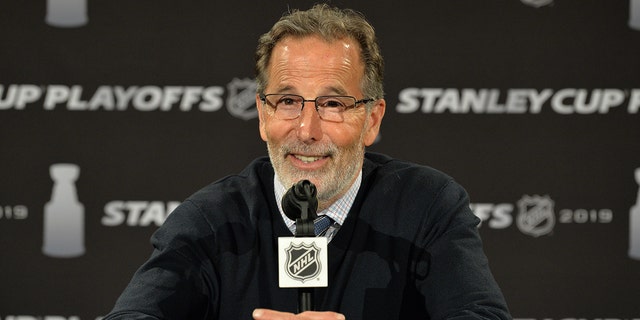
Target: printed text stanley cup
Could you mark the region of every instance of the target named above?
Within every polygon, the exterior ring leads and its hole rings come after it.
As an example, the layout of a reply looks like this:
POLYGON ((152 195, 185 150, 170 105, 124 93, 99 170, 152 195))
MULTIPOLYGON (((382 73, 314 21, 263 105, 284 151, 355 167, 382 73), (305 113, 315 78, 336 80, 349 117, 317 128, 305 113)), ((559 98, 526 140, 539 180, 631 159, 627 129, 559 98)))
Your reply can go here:
POLYGON ((638 185, 638 192, 636 201, 635 205, 632 206, 630 211, 629 222, 630 227, 629 232, 630 232, 629 239, 629 258, 640 260, 640 168, 635 169, 635 179, 638 185))
POLYGON ((54 181, 51 200, 45 205, 44 212, 44 228, 43 253, 51 257, 66 258, 81 256, 85 253, 84 236, 84 207, 78 200, 75 182, 77 180, 80 170, 78 166, 73 164, 55 164, 50 167, 51 177, 54 181))

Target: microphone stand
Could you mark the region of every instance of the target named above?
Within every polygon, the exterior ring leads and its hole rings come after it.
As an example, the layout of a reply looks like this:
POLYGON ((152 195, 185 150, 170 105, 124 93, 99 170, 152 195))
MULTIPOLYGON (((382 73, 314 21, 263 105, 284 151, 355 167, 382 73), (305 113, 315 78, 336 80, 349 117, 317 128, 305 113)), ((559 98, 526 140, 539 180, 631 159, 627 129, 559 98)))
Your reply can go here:
MULTIPOLYGON (((315 237, 314 226, 313 219, 310 219, 309 209, 307 201, 301 202, 302 207, 301 214, 301 218, 296 219, 296 232, 295 237, 315 237)), ((299 312, 308 311, 314 310, 313 301, 313 288, 307 288, 299 288, 299 299, 298 304, 299 312)), ((315 215, 315 212, 312 214, 315 215)))

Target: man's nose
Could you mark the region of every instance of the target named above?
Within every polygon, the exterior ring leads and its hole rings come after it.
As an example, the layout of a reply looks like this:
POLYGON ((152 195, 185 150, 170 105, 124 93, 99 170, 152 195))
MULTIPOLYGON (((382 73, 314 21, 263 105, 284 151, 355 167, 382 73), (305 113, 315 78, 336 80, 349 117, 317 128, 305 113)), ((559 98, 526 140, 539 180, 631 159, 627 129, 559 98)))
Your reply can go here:
POLYGON ((297 132, 298 138, 302 141, 306 142, 317 141, 322 139, 322 121, 316 109, 314 101, 306 101, 301 111, 297 132))

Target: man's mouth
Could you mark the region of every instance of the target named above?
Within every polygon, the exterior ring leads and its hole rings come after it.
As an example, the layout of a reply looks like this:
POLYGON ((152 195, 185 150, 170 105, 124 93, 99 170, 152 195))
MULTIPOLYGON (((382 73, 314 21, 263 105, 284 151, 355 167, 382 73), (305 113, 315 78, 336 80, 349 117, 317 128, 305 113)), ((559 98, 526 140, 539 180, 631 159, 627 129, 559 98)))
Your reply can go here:
POLYGON ((305 163, 310 163, 314 162, 323 158, 324 157, 316 156, 310 156, 298 155, 294 155, 295 158, 305 163))

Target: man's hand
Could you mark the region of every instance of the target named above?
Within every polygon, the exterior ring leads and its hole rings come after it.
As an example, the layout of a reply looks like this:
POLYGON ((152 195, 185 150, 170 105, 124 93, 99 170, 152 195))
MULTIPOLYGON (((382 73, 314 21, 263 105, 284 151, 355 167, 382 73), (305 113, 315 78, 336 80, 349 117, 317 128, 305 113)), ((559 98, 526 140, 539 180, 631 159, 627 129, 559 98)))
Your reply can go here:
POLYGON ((335 312, 327 311, 323 312, 311 311, 306 311, 299 314, 295 314, 286 312, 281 312, 273 310, 265 309, 255 309, 252 315, 255 320, 345 320, 345 316, 341 314, 335 312))

